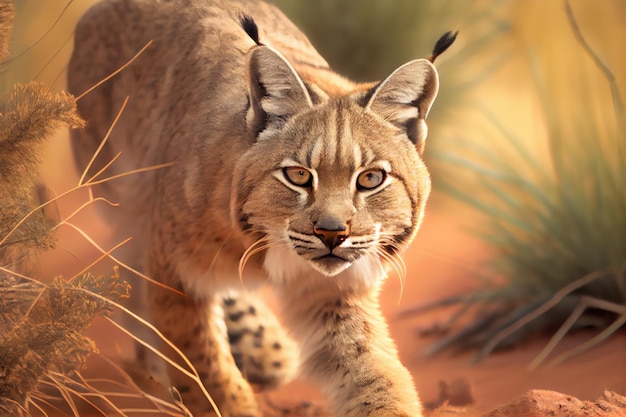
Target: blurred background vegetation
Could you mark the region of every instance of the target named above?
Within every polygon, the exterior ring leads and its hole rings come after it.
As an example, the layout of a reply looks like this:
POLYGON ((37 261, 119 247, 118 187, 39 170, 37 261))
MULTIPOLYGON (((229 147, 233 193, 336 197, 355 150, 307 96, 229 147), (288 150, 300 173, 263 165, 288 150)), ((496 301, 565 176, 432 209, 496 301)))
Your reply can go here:
MULTIPOLYGON (((626 3, 622 0, 571 0, 571 7, 581 31, 589 45, 614 76, 613 86, 578 40, 568 21, 564 1, 526 0, 278 0, 274 1, 307 35, 335 69, 357 80, 378 80, 409 59, 428 56, 435 41, 447 30, 460 30, 458 40, 439 60, 441 94, 431 113, 430 134, 426 152, 435 187, 431 210, 449 211, 450 216, 464 216, 470 206, 483 216, 470 224, 494 249, 493 274, 484 277, 490 286, 488 291, 464 295, 456 300, 475 309, 475 322, 484 325, 470 334, 467 328, 446 337, 434 350, 475 336, 472 346, 487 347, 500 332, 543 304, 561 289, 601 270, 600 276, 575 291, 555 309, 547 310, 545 325, 536 320, 534 330, 555 329, 577 308, 584 295, 610 303, 609 314, 595 315, 583 323, 609 329, 626 302, 626 199, 622 184, 626 178, 623 109, 615 106, 614 95, 623 96, 626 78, 626 3), (512 312, 504 321, 492 320, 504 311, 512 312)), ((72 49, 72 32, 76 21, 93 0, 16 0, 17 15, 11 60, 0 71, 0 90, 5 93, 16 81, 40 80, 60 89, 64 87, 65 67, 72 49)), ((62 134, 52 142, 43 170, 45 179, 67 189, 71 166, 66 135, 62 134)))
POLYGON ((624 61, 626 4, 622 2, 508 1, 336 1, 300 2, 276 1, 299 24, 333 66, 357 80, 383 78, 398 65, 413 58, 427 56, 436 38, 446 30, 460 30, 459 41, 438 63, 442 87, 431 118, 427 157, 437 192, 444 192, 480 212, 483 221, 473 227, 494 250, 495 255, 484 288, 435 303, 430 307, 458 304, 458 309, 429 354, 448 348, 480 348, 479 359, 497 348, 516 343, 532 333, 561 330, 533 365, 544 359, 563 334, 575 327, 598 327, 598 336, 561 359, 601 342, 626 322, 626 194, 623 190, 626 173, 625 116, 621 98, 625 80, 624 61))

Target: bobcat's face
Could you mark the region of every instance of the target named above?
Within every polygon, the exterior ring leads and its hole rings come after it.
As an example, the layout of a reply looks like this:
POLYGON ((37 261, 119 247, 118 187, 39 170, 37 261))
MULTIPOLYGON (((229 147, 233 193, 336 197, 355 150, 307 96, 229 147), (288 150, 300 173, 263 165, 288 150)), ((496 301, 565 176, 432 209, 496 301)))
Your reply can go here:
POLYGON ((416 231, 424 204, 430 189, 430 179, 414 145, 401 130, 349 99, 344 99, 319 106, 296 116, 278 131, 259 140, 238 165, 246 170, 246 198, 242 205, 240 220, 246 222, 244 227, 264 237, 263 242, 269 246, 286 248, 324 275, 333 276, 346 269, 361 258, 387 259, 402 250, 416 231))
POLYGON ((409 243, 417 230, 430 188, 430 180, 420 155, 426 135, 425 117, 436 94, 438 83, 436 71, 429 61, 417 60, 404 65, 382 82, 368 90, 362 89, 341 98, 330 98, 313 86, 307 87, 292 66, 278 52, 261 45, 249 53, 247 70, 250 106, 246 118, 252 145, 240 158, 235 168, 231 205, 233 221, 257 239, 244 256, 244 263, 252 254, 266 250, 265 268, 273 279, 281 280, 313 269, 327 276, 336 275, 358 262, 365 269, 380 268, 381 261, 395 262, 392 257, 409 243))

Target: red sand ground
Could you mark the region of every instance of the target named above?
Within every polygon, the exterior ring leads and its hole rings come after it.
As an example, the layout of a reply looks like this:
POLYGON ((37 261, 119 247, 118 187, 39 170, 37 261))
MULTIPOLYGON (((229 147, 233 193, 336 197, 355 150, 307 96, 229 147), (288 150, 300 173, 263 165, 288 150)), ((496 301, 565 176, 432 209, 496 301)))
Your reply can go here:
MULTIPOLYGON (((626 394, 626 332, 622 331, 600 346, 556 367, 544 366, 532 372, 527 369, 528 364, 541 350, 548 340, 542 339, 533 340, 509 351, 495 354, 477 366, 470 365, 472 353, 455 356, 445 354, 432 358, 425 358, 420 354, 432 340, 419 339, 417 330, 443 318, 441 314, 431 314, 404 320, 394 318, 395 312, 406 307, 439 299, 477 286, 476 272, 488 255, 487 249, 475 238, 463 230, 468 212, 441 202, 436 194, 427 214, 423 227, 411 249, 405 256, 407 271, 402 298, 398 278, 390 277, 382 296, 383 309, 389 318, 391 332, 398 344, 402 360, 413 372, 418 390, 424 402, 436 401, 439 394, 439 382, 465 378, 469 382, 478 406, 484 409, 512 400, 531 388, 556 390, 586 400, 593 400, 602 395, 604 388, 626 394)), ((529 138, 542 137, 542 124, 537 119, 541 106, 531 99, 535 84, 527 75, 526 50, 529 46, 540 47, 537 62, 552 64, 564 88, 559 92, 573 102, 577 100, 577 91, 568 80, 579 81, 580 74, 571 70, 579 64, 580 46, 573 41, 560 2, 519 1, 512 10, 515 34, 520 41, 518 55, 524 59, 512 60, 508 69, 495 74, 490 86, 481 86, 477 94, 480 98, 487 97, 494 108, 511 110, 496 112, 510 130, 529 138)), ((623 26, 619 8, 599 7, 595 4, 579 14, 584 33, 594 33, 594 47, 599 47, 603 58, 611 58, 609 62, 616 74, 622 74, 622 44, 614 40, 623 26), (593 32, 594 27, 602 29, 593 32)), ((79 271, 100 255, 75 232, 62 227, 59 248, 46 258, 42 270, 69 276, 79 271)), ((52 140, 50 147, 56 158, 46 158, 45 178, 60 193, 76 183, 67 142, 52 140)), ((110 329, 100 323, 90 330, 102 352, 127 355, 128 341, 118 341, 109 333, 110 329)), ((270 396, 283 401, 312 400, 320 398, 317 390, 299 381, 270 396)), ((107 230, 86 211, 73 221, 82 225, 106 250, 118 242, 107 241, 107 230)), ((561 352, 589 338, 588 333, 568 336, 556 350, 561 352)), ((61 211, 67 215, 84 195, 73 204, 62 202, 61 211)), ((599 88, 606 88, 604 79, 596 75, 599 88)), ((584 3, 578 2, 572 6, 579 11, 584 3)), ((25 34, 40 35, 29 27, 25 34)), ((47 14, 53 18, 58 14, 56 10, 47 14)), ((107 268, 91 269, 103 273, 107 268)), ((77 9, 74 19, 82 12, 77 9)), ((468 129, 480 134, 482 130, 468 129)), ((87 370, 97 374, 97 369, 87 370)))
MULTIPOLYGON (((442 313, 418 316, 409 320, 394 318, 394 313, 406 307, 439 299, 476 286, 476 279, 472 277, 487 256, 487 250, 479 240, 463 230, 459 220, 468 213, 454 213, 447 209, 441 212, 433 208, 427 215, 422 229, 412 247, 404 257, 407 265, 407 276, 402 297, 398 303, 400 288, 399 280, 392 278, 387 282, 381 298, 384 311, 389 319, 390 330, 398 345, 402 361, 413 373, 422 401, 428 403, 438 401, 440 380, 449 383, 462 377, 469 382, 477 406, 481 409, 488 409, 518 397, 530 389, 547 389, 569 394, 584 400, 596 400, 606 388, 622 394, 626 393, 626 335, 623 331, 615 335, 607 342, 558 366, 552 367, 543 366, 531 372, 527 366, 542 349, 547 341, 543 338, 527 342, 512 350, 494 354, 478 365, 471 365, 474 353, 455 355, 444 353, 433 358, 426 358, 420 353, 436 339, 418 337, 418 330, 446 317, 442 313)), ((590 334, 576 334, 566 337, 557 348, 556 353, 567 350, 589 338, 590 334)), ((288 388, 288 394, 280 397, 292 399, 295 392, 305 398, 314 398, 314 391, 298 383, 288 388)))
MULTIPOLYGON (((528 371, 528 365, 544 346, 546 339, 531 340, 512 350, 494 354, 478 365, 470 365, 473 353, 454 355, 445 353, 433 358, 425 358, 420 352, 436 339, 424 339, 417 336, 418 330, 446 317, 440 313, 428 314, 401 320, 394 316, 399 310, 414 305, 436 300, 475 287, 482 263, 488 256, 488 250, 479 240, 463 229, 468 215, 467 210, 439 202, 437 196, 429 209, 422 229, 412 247, 405 255, 407 270, 402 296, 400 282, 395 275, 390 277, 381 296, 383 311, 389 319, 390 330, 399 347, 402 362, 413 372, 420 395, 424 403, 438 401, 440 380, 449 383, 459 378, 467 379, 478 408, 484 410, 512 400, 530 389, 550 389, 571 395, 583 400, 593 400, 601 396, 605 388, 621 394, 626 393, 626 334, 622 331, 600 346, 560 365, 553 367, 543 366, 534 371, 528 371)), ((65 276, 75 273, 98 257, 98 252, 67 228, 61 230, 59 248, 50 256, 45 257, 43 270, 62 271, 65 276)), ((324 402, 317 389, 301 381, 297 381, 268 396, 274 402, 287 405, 303 401, 324 402)), ((111 333, 110 327, 100 323, 88 330, 104 354, 128 356, 130 349, 128 340, 118 340, 111 333)), ((113 246, 114 242, 107 242, 107 230, 88 211, 76 217, 75 222, 91 230, 90 234, 105 248, 113 246)), ((558 347, 557 352, 570 348, 589 338, 589 334, 576 334, 567 337, 558 347)), ((98 369, 87 369, 86 374, 97 375, 98 369)), ((62 212, 69 212, 66 206, 71 204, 61 203, 62 212)))

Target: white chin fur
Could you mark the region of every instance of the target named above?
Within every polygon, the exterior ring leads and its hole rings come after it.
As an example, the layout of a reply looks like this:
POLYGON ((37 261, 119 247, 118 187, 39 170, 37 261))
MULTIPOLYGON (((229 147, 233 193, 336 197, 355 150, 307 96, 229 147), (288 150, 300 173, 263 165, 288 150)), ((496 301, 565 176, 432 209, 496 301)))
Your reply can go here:
POLYGON ((318 264, 306 260, 287 247, 283 246, 271 246, 266 253, 264 263, 264 269, 268 273, 269 279, 275 283, 287 283, 300 277, 325 279, 341 281, 344 285, 362 285, 371 286, 376 285, 386 276, 386 272, 380 260, 374 256, 363 256, 351 264, 347 262, 332 268, 324 268, 322 264, 318 264))

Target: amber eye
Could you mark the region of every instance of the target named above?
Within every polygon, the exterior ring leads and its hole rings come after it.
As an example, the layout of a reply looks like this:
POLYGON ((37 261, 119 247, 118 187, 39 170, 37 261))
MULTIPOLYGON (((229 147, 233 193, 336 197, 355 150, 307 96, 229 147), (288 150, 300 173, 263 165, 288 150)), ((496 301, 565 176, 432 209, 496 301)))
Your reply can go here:
POLYGON ((357 178, 357 188, 360 190, 370 190, 375 188, 381 185, 384 181, 386 177, 386 172, 381 169, 369 169, 359 174, 357 178))
POLYGON ((311 172, 304 168, 298 167, 285 167, 282 171, 285 178, 292 184, 301 187, 310 187, 312 184, 312 176, 311 172))

